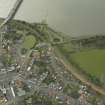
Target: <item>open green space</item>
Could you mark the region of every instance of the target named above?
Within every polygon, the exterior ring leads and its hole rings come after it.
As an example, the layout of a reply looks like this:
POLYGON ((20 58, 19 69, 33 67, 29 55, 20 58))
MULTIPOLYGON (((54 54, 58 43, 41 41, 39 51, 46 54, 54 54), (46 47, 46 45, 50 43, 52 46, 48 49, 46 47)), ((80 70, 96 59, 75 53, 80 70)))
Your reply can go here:
POLYGON ((30 49, 30 48, 34 47, 34 46, 36 42, 36 38, 32 35, 28 35, 30 36, 26 36, 24 42, 22 46, 22 48, 30 49))
POLYGON ((104 79, 105 81, 105 49, 90 49, 92 50, 87 50, 71 54, 71 55, 73 62, 75 62, 78 66, 79 64, 80 69, 81 67, 83 71, 84 69, 87 73, 91 73, 90 74, 95 76, 101 79, 104 79))

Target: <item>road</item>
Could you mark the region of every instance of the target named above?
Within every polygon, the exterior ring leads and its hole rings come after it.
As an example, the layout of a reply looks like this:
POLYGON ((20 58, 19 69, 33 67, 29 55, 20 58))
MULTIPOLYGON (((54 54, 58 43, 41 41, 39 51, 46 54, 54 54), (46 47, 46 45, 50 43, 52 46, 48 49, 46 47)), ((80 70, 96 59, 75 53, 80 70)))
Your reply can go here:
POLYGON ((0 26, 0 28, 1 30, 4 26, 5 25, 12 19, 13 19, 21 4, 23 0, 17 0, 10 12, 6 18, 0 26))
POLYGON ((48 35, 48 39, 52 45, 58 45, 63 43, 67 43, 63 41, 63 39, 58 32, 55 32, 52 28, 48 27, 47 26, 46 34, 48 35), (58 42, 53 40, 57 38, 58 39, 60 40, 58 42), (58 35, 57 36, 57 34, 58 34, 58 35))

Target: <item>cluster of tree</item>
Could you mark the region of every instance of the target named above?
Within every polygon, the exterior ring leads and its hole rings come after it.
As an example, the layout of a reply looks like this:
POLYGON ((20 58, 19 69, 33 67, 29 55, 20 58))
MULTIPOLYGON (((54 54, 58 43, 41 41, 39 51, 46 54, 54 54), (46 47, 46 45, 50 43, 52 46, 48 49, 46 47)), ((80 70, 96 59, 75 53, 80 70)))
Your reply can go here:
POLYGON ((60 42, 60 39, 58 38, 54 38, 53 41, 56 42, 60 42))
POLYGON ((16 20, 11 20, 13 21, 9 22, 9 26, 12 28, 14 28, 18 30, 22 30, 22 31, 26 29, 26 27, 24 27, 28 24, 27 23, 22 21, 16 20))
POLYGON ((66 88, 63 89, 63 92, 69 95, 73 98, 78 99, 80 96, 79 92, 78 94, 79 87, 75 86, 77 85, 71 84, 66 84, 68 85, 64 87, 66 88))
POLYGON ((93 36, 88 38, 78 39, 74 41, 71 42, 74 43, 75 43, 83 47, 88 47, 101 48, 105 48, 105 35, 95 35, 97 36, 93 36))
POLYGON ((51 83, 55 83, 55 79, 51 76, 53 75, 49 73, 48 76, 42 81, 48 85, 51 83))
POLYGON ((8 55, 3 55, 1 58, 1 60, 4 66, 7 66, 5 67, 9 66, 14 62, 12 56, 8 55))
MULTIPOLYGON (((59 103, 57 100, 53 99, 49 98, 51 97, 46 96, 42 96, 37 92, 36 92, 31 96, 29 96, 22 101, 14 105, 28 105, 29 105, 30 102, 30 105, 62 105, 64 104, 59 103), (29 99, 30 101, 28 104, 29 99)), ((15 104, 11 104, 13 105, 15 104)))

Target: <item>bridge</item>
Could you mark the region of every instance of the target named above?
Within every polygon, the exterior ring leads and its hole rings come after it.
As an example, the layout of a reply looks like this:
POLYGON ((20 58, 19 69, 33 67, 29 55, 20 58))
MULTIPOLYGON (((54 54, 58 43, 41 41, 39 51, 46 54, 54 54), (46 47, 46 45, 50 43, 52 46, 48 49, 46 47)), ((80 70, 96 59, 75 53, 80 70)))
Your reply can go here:
POLYGON ((17 0, 10 12, 6 18, 0 26, 0 29, 4 28, 2 27, 4 26, 10 21, 14 18, 15 15, 23 1, 24 0, 17 0))

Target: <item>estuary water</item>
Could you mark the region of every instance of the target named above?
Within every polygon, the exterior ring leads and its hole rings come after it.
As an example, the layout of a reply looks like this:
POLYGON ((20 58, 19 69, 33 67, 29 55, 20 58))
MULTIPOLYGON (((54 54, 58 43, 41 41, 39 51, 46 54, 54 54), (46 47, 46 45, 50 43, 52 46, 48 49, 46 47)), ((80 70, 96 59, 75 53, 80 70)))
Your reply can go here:
MULTIPOLYGON (((46 20, 48 24, 52 27, 57 30, 74 36, 83 35, 100 34, 104 34, 105 32, 105 0, 24 0, 18 12, 17 13, 15 18, 17 19, 24 20, 30 22, 41 22, 42 20, 46 20)), ((16 0, 0 0, 0 17, 6 17, 16 0)))

